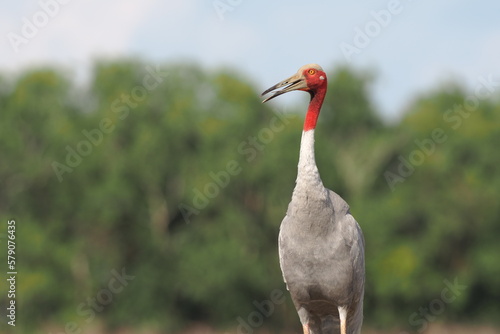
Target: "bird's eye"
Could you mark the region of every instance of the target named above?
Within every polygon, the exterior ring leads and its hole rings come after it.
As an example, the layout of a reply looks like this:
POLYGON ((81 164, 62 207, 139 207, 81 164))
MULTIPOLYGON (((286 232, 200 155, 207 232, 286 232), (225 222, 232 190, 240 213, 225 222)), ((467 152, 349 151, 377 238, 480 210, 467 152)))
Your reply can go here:
POLYGON ((313 69, 309 69, 308 72, 311 76, 312 75, 316 73, 317 72, 313 69))

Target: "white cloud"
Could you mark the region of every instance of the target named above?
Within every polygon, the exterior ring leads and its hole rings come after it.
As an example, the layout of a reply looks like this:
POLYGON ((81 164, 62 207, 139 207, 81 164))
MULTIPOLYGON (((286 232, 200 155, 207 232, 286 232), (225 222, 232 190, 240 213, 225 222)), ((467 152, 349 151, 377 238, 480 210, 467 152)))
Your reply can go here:
POLYGON ((31 6, 29 12, 25 11, 19 16, 15 17, 4 14, 2 18, 8 17, 8 23, 0 26, 2 33, 14 32, 27 38, 27 43, 17 45, 17 52, 9 44, 1 66, 11 70, 42 64, 62 64, 66 66, 74 66, 87 65, 91 59, 97 56, 109 56, 114 57, 127 54, 135 31, 141 25, 155 5, 160 0, 127 1, 111 0, 103 2, 96 0, 82 1, 71 1, 66 4, 60 4, 56 1, 52 1, 52 7, 48 10, 38 3, 37 6, 31 6), (36 31, 30 37, 23 33, 23 26, 27 26, 25 19, 26 18, 37 27, 36 20, 40 20, 36 31), (48 18, 45 24, 43 18, 48 18))

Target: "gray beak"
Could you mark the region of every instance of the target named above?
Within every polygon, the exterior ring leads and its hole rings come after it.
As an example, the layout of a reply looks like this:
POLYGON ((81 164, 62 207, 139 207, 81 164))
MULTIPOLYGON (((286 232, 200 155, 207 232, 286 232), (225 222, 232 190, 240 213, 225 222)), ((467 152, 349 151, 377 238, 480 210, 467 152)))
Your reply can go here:
POLYGON ((282 89, 275 92, 270 96, 262 101, 262 104, 282 94, 295 90, 303 89, 307 88, 307 84, 303 76, 296 73, 295 75, 287 79, 280 82, 266 90, 260 95, 263 96, 279 88, 286 87, 282 89))

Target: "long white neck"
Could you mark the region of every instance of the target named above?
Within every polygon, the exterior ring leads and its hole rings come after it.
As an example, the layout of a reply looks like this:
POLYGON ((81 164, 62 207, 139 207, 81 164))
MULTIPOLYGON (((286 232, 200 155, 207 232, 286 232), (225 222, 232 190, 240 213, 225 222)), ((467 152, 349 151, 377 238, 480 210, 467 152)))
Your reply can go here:
POLYGON ((296 189, 305 187, 308 188, 314 188, 318 187, 323 190, 324 188, 315 160, 314 143, 314 129, 310 129, 312 130, 303 131, 301 140, 299 160, 298 167, 298 172, 296 182, 296 189))

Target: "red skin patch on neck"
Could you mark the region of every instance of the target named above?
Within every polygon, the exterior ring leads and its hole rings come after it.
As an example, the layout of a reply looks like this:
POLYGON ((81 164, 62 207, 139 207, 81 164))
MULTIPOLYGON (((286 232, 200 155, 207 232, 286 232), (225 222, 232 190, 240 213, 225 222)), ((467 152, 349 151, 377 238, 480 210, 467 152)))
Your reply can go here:
POLYGON ((307 89, 304 90, 308 91, 311 95, 311 99, 304 122, 304 126, 303 130, 306 131, 313 129, 315 129, 319 115, 324 99, 326 95, 327 87, 327 81, 326 74, 322 71, 314 69, 306 69, 303 73, 307 83, 307 89))
POLYGON ((326 95, 326 87, 327 89, 326 81, 325 77, 325 83, 318 88, 314 91, 312 90, 310 91, 311 95, 311 99, 304 122, 304 126, 303 130, 306 131, 313 129, 315 129, 320 112, 324 99, 326 95))

